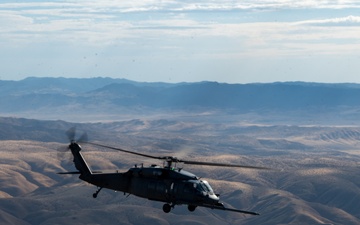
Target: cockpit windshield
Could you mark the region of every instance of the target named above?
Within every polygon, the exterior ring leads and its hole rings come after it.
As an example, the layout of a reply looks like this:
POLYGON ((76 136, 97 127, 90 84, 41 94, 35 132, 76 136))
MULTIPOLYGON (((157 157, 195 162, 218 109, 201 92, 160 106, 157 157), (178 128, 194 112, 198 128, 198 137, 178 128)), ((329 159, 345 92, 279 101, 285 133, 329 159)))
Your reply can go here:
POLYGON ((201 190, 206 192, 210 194, 211 195, 215 194, 214 193, 213 190, 209 184, 206 180, 201 180, 198 186, 198 188, 202 189, 201 190))

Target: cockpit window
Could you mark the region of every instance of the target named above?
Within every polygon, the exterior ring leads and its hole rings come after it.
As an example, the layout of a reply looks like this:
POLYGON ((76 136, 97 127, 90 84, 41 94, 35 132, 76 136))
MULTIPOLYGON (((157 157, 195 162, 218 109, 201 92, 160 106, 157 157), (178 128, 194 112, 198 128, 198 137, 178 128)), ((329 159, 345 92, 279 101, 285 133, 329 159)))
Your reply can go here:
POLYGON ((200 185, 199 183, 198 188, 200 187, 202 190, 210 194, 211 195, 213 195, 213 191, 211 187, 208 182, 204 180, 205 181, 200 181, 200 185))

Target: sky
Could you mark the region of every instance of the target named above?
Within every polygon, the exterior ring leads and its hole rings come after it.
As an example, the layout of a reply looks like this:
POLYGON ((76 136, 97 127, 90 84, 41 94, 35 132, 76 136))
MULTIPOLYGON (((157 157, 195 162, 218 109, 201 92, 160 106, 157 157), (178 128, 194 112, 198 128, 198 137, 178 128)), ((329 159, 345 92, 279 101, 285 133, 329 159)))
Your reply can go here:
POLYGON ((240 1, 224 0, 166 0, 120 1, 112 0, 24 1, 0 1, 0 80, 19 80, 29 77, 75 77, 79 78, 100 77, 125 78, 136 81, 177 83, 182 82, 215 81, 225 83, 260 83, 292 81, 335 83, 360 83, 360 0, 244 0, 240 1))

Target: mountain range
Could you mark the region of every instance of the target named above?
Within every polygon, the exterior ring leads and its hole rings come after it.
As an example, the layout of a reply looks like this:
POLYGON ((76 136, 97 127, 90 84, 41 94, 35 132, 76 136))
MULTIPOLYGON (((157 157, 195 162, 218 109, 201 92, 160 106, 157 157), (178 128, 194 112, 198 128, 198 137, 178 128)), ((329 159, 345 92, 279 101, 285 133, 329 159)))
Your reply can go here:
POLYGON ((158 115, 159 111, 166 112, 165 115, 169 115, 172 111, 191 113, 218 112, 235 115, 251 113, 265 114, 269 117, 280 114, 286 116, 290 113, 301 114, 304 120, 314 120, 323 118, 312 118, 318 114, 328 114, 332 117, 340 115, 353 121, 354 117, 357 117, 360 107, 360 84, 333 84, 294 82, 276 83, 231 84, 212 82, 186 83, 152 83, 136 82, 124 79, 98 78, 79 79, 71 78, 39 78, 31 77, 20 81, 0 81, 0 113, 7 116, 29 117, 39 119, 54 119, 58 118, 73 121, 80 118, 73 119, 71 115, 78 114, 87 115, 89 120, 97 120, 90 115, 102 115, 111 118, 122 115, 158 115))

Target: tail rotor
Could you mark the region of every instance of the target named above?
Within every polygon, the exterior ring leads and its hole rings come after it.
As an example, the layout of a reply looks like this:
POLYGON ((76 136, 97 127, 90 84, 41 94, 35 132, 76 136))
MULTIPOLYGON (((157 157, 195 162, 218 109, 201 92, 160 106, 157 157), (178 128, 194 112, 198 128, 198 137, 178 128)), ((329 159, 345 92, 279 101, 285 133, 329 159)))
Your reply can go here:
POLYGON ((57 156, 59 160, 63 160, 64 158, 68 159, 64 161, 67 161, 70 165, 72 161, 72 155, 68 153, 70 153, 70 148, 71 144, 78 143, 84 143, 88 141, 88 136, 86 132, 84 132, 81 136, 77 138, 77 136, 76 127, 72 127, 64 133, 66 134, 66 135, 68 139, 69 143, 67 146, 61 146, 61 147, 57 149, 57 156))
POLYGON ((76 127, 74 127, 70 128, 67 132, 66 130, 66 134, 70 143, 84 143, 88 141, 88 136, 86 132, 84 132, 77 140, 76 137, 77 133, 76 132, 76 127))
POLYGON ((87 142, 88 138, 87 134, 85 131, 78 139, 77 136, 76 129, 77 128, 73 127, 66 131, 65 133, 68 138, 69 142, 68 146, 61 148, 58 151, 58 157, 60 152, 64 157, 64 154, 71 153, 70 155, 72 155, 72 160, 68 160, 74 163, 75 167, 78 171, 70 172, 62 172, 58 174, 80 174, 84 176, 86 176, 91 175, 91 171, 81 153, 80 154, 81 148, 82 147, 78 144, 87 142))

